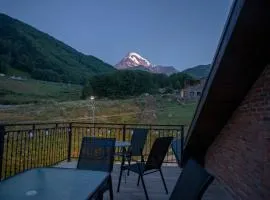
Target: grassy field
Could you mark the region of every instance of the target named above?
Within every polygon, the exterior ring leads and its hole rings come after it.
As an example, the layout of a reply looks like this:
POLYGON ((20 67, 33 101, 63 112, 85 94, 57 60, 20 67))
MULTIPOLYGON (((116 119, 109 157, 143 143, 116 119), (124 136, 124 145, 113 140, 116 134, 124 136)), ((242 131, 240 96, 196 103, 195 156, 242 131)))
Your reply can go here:
MULTIPOLYGON (((189 124, 192 118, 196 105, 195 103, 180 105, 169 98, 153 97, 155 102, 150 105, 146 97, 140 97, 136 98, 123 100, 96 100, 95 122, 131 123, 140 123, 163 124, 189 124)), ((92 122, 92 111, 88 101, 86 100, 78 100, 80 101, 57 102, 39 104, 15 105, 0 108, 0 122, 10 122, 43 121, 58 121, 77 120, 92 122)))
POLYGON ((81 93, 81 86, 77 85, 50 82, 34 80, 30 79, 26 80, 14 80, 8 77, 0 77, 0 104, 16 104, 37 103, 41 103, 55 101, 64 101, 79 100, 81 93))
MULTIPOLYGON (((0 77, 0 122, 26 122, 33 121, 33 122, 78 120, 92 122, 92 111, 88 100, 80 100, 81 86, 68 84, 31 80, 13 80, 7 77, 0 77), (4 104, 15 104, 13 105, 2 105, 4 104)), ((196 107, 196 103, 179 104, 173 95, 141 95, 143 96, 126 99, 117 100, 101 99, 95 100, 95 122, 131 123, 166 124, 189 124, 191 120, 196 107)))

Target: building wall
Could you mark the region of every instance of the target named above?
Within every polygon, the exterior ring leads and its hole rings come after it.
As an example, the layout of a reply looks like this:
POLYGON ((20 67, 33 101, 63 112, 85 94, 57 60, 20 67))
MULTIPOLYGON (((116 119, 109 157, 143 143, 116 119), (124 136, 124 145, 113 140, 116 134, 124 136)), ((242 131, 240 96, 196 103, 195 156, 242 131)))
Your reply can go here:
POLYGON ((227 185, 229 190, 236 199, 270 199, 270 66, 267 66, 265 70, 254 84, 244 100, 234 113, 233 115, 221 132, 219 136, 209 148, 205 158, 206 164, 206 168, 215 175, 217 179, 227 185))
POLYGON ((180 97, 187 100, 192 100, 199 99, 202 93, 203 88, 205 83, 205 79, 201 79, 199 83, 195 85, 186 85, 185 88, 181 89, 180 94, 181 96, 180 97))

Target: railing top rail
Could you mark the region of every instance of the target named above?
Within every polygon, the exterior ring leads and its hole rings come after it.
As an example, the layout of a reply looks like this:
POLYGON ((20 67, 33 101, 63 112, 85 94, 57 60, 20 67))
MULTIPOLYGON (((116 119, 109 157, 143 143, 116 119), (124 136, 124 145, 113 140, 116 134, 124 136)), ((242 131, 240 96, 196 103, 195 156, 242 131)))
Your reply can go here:
POLYGON ((150 126, 168 127, 176 127, 187 126, 184 124, 143 124, 137 123, 139 124, 131 123, 95 123, 80 121, 56 121, 54 122, 26 122, 8 123, 0 123, 0 126, 23 126, 40 125, 47 125, 64 124, 80 124, 94 125, 96 126, 101 125, 110 126, 108 125, 121 126, 145 126, 152 127, 150 126))

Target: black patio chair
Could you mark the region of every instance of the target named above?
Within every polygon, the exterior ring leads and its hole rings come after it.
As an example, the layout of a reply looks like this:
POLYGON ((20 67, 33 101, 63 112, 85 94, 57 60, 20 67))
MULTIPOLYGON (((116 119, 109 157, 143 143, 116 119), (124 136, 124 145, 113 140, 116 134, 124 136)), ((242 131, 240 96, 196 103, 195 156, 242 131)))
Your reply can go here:
MULTIPOLYGON (((147 139, 148 129, 137 128, 133 130, 133 133, 131 139, 131 144, 126 151, 119 152, 121 153, 116 155, 124 156, 124 160, 126 159, 128 162, 129 167, 132 159, 132 157, 136 156, 141 158, 141 161, 143 161, 143 151, 146 140, 147 139)), ((129 174, 129 169, 127 174, 128 176, 129 174)), ((122 161, 122 165, 124 164, 122 161)))
MULTIPOLYGON (((133 134, 131 140, 131 145, 128 149, 125 156, 126 156, 129 166, 131 162, 133 156, 139 156, 141 157, 141 161, 143 161, 143 151, 146 140, 147 139, 148 129, 142 129, 138 128, 133 130, 133 134)), ((129 172, 128 170, 128 174, 129 176, 129 172)))
POLYGON ((108 182, 103 191, 109 190, 110 192, 110 199, 112 200, 113 199, 113 195, 112 180, 111 174, 113 167, 114 158, 115 146, 115 139, 113 138, 104 138, 88 137, 84 137, 82 141, 79 158, 77 165, 77 169, 100 171, 109 172, 110 174, 108 182))
POLYGON ((182 162, 181 164, 182 158, 182 146, 183 142, 182 139, 177 139, 173 140, 171 145, 173 153, 174 153, 177 163, 179 167, 182 167, 182 162))
POLYGON ((156 139, 152 147, 146 163, 144 161, 140 162, 138 161, 134 164, 129 165, 131 166, 125 165, 121 166, 119 180, 118 184, 118 188, 120 188, 122 173, 125 170, 129 170, 139 175, 138 178, 137 185, 138 187, 140 181, 141 179, 146 198, 147 200, 149 199, 147 191, 145 185, 143 177, 145 175, 156 172, 160 171, 161 178, 166 192, 168 195, 168 190, 162 173, 161 166, 165 157, 167 152, 173 138, 174 137, 162 137, 156 139))
POLYGON ((190 159, 184 167, 182 172, 175 186, 169 199, 170 200, 176 200, 180 199, 187 200, 197 200, 201 199, 204 193, 208 187, 212 182, 215 178, 211 175, 202 167, 194 160, 190 159))

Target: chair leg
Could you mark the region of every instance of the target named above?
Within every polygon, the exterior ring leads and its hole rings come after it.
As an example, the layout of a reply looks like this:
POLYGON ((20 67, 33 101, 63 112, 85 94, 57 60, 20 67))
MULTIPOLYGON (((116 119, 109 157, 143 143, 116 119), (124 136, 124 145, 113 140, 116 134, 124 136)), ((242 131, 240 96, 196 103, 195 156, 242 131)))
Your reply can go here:
POLYGON ((144 181, 143 176, 144 175, 140 174, 141 179, 144 191, 145 192, 146 200, 149 200, 148 194, 146 188, 144 181))
POLYGON ((119 180, 118 183, 117 192, 119 192, 120 188, 121 181, 123 169, 123 165, 121 165, 120 170, 119 180))
POLYGON ((113 200, 113 192, 112 179, 111 175, 110 174, 109 181, 109 188, 110 196, 110 200, 113 200))
POLYGON ((166 185, 164 177, 162 172, 161 169, 159 170, 162 180, 166 193, 167 194, 168 194, 168 190, 166 185))
POLYGON ((137 182, 137 186, 139 186, 140 180, 140 176, 139 174, 137 182))
POLYGON ((128 160, 128 170, 127 175, 129 176, 130 169, 131 157, 129 157, 128 160))

